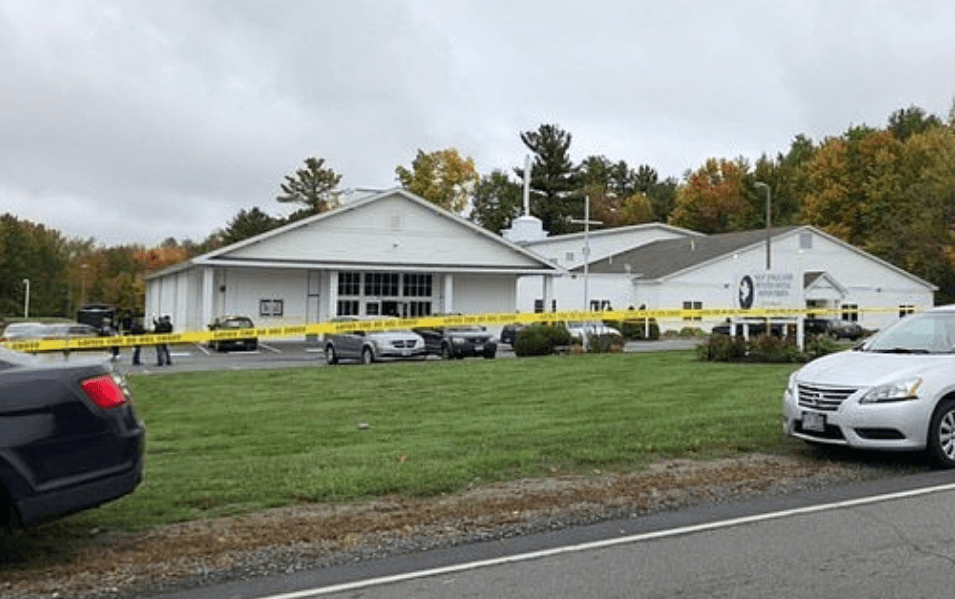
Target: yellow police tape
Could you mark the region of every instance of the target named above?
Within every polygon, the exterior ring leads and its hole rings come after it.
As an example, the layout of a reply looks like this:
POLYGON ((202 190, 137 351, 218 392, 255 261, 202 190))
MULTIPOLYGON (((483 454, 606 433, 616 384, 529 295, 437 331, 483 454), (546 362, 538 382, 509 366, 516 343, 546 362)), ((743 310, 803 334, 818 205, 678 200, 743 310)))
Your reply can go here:
MULTIPOLYGON (((671 309, 641 310, 574 311, 531 313, 522 312, 464 315, 439 315, 410 318, 347 320, 288 326, 207 331, 189 331, 180 333, 131 335, 124 336, 40 339, 7 342, 2 344, 12 349, 30 353, 52 351, 79 350, 164 344, 197 343, 257 337, 288 337, 347 332, 358 330, 386 330, 420 328, 460 325, 503 325, 516 323, 525 324, 540 322, 579 321, 608 321, 639 322, 654 319, 686 321, 686 326, 693 326, 693 321, 704 320, 744 318, 765 319, 770 318, 795 319, 810 313, 814 316, 842 314, 842 309, 719 309, 671 309)), ((870 308, 866 309, 853 309, 852 313, 897 312, 897 308, 870 308)))

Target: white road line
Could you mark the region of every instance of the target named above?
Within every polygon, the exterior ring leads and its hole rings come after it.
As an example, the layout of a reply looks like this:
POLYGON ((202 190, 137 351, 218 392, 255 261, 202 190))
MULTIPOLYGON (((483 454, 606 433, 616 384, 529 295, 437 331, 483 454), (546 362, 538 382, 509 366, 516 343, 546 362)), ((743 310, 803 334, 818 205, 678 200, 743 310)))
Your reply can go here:
POLYGON ((279 349, 263 343, 259 343, 258 346, 260 348, 264 348, 274 353, 282 353, 282 350, 279 349))
POLYGON ((382 577, 270 596, 263 596, 256 599, 303 599, 423 578, 443 575, 579 552, 690 534, 826 511, 850 508, 882 502, 904 499, 940 492, 955 490, 955 483, 937 486, 805 507, 743 517, 592 542, 461 564, 382 577))

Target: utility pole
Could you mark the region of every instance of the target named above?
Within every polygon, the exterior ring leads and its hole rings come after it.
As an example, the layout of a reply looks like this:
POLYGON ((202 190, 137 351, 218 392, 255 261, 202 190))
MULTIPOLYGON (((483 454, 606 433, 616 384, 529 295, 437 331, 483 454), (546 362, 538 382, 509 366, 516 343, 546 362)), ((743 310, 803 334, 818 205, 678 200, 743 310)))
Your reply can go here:
POLYGON ((770 245, 771 241, 771 234, 770 230, 771 226, 771 191, 769 185, 763 182, 757 181, 754 185, 765 189, 765 194, 766 198, 765 207, 766 213, 765 217, 766 237, 766 269, 767 271, 771 270, 771 249, 770 245))
POLYGON ((24 311, 24 319, 29 318, 30 289, 30 280, 26 277, 23 281, 25 288, 24 311))
POLYGON ((584 224, 584 246, 583 250, 584 262, 584 311, 589 311, 589 258, 590 254, 589 237, 589 227, 591 224, 598 225, 602 224, 602 221, 590 220, 589 214, 590 214, 589 208, 590 204, 589 200, 589 196, 585 196, 585 214, 583 220, 577 219, 570 219, 569 222, 573 224, 584 224))

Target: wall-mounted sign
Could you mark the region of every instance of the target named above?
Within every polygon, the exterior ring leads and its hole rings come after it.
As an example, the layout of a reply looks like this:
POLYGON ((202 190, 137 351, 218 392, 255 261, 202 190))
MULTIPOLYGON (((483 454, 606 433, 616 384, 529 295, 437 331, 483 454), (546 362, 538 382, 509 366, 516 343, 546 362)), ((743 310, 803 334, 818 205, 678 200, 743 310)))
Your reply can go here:
POLYGON ((800 290, 797 286, 797 278, 794 273, 788 272, 763 271, 740 274, 737 278, 737 292, 736 303, 738 307, 743 309, 777 307, 797 307, 801 297, 800 290))

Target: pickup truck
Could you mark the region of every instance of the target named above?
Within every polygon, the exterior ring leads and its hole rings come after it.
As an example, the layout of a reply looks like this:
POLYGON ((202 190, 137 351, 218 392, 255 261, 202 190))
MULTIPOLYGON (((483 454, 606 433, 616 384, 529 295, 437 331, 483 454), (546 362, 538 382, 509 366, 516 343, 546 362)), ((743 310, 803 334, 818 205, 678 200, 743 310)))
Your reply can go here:
POLYGON ((131 493, 143 479, 145 443, 145 428, 135 412, 132 396, 123 377, 113 370, 111 363, 103 357, 52 360, 47 357, 30 355, 0 347, 0 530, 26 527, 99 505, 131 493))

